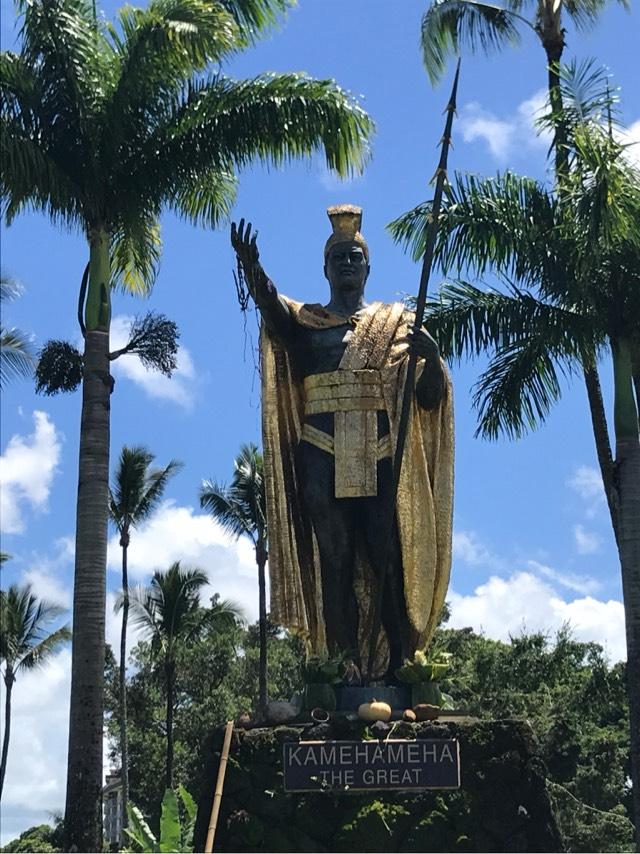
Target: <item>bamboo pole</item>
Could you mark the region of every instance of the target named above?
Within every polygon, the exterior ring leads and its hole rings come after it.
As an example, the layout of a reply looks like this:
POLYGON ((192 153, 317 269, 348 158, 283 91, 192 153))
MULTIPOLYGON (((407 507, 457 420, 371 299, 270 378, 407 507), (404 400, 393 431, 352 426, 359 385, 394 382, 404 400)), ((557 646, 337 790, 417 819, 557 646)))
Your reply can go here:
POLYGON ((205 854, 210 854, 213 850, 214 839, 216 830, 227 764, 234 724, 232 720, 227 722, 224 738, 215 790, 210 817, 210 819, 206 841, 204 849, 205 854))

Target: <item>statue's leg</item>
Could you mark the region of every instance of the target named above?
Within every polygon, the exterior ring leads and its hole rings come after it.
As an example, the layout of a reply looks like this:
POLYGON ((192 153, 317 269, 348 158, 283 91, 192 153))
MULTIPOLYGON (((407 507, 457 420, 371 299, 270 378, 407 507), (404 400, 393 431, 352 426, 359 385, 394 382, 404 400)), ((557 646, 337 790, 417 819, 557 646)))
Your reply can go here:
POLYGON ((389 641, 390 651, 389 674, 393 675, 395 671, 412 652, 415 633, 412 629, 406 609, 401 549, 395 515, 391 535, 391 543, 388 542, 389 534, 388 516, 392 494, 393 480, 392 462, 389 457, 379 461, 377 470, 378 490, 377 496, 359 500, 362 523, 369 560, 377 578, 385 577, 385 589, 382 601, 381 620, 389 641))
POLYGON ((358 607, 353 585, 355 546, 355 534, 353 520, 353 504, 350 499, 335 499, 334 459, 332 455, 302 440, 299 446, 296 457, 296 466, 305 509, 312 523, 317 540, 320 556, 322 584, 323 607, 328 649, 333 654, 349 650, 357 658, 358 642, 358 607))

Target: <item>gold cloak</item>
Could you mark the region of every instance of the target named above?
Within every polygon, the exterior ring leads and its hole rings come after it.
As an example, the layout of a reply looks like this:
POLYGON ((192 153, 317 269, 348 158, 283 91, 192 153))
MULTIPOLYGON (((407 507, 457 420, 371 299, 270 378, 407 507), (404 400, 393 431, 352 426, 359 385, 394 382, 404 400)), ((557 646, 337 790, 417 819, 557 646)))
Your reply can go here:
MULTIPOLYGON (((274 621, 303 636, 312 652, 321 653, 325 648, 325 639, 319 554, 312 527, 302 508, 294 457, 302 430, 304 407, 302 381, 284 345, 263 326, 261 334, 262 419, 269 550, 271 614, 274 621)), ((447 370, 444 400, 431 412, 421 409, 413 396, 396 507, 402 555, 406 607, 417 649, 425 646, 433 634, 445 597, 450 577, 453 491, 453 417, 452 390, 447 370)), ((354 332, 340 366, 352 369, 376 368, 380 370, 393 447, 395 451, 408 359, 407 337, 415 316, 400 304, 373 303, 357 315, 354 332)), ((363 553, 359 548, 354 583, 359 605, 360 654, 363 662, 367 659, 377 580, 363 553)), ((317 306, 287 301, 297 323, 318 330, 344 324, 344 318, 317 306)), ((383 668, 386 655, 386 640, 382 631, 378 641, 376 672, 383 668)), ((418 361, 417 377, 424 367, 424 360, 418 361)))

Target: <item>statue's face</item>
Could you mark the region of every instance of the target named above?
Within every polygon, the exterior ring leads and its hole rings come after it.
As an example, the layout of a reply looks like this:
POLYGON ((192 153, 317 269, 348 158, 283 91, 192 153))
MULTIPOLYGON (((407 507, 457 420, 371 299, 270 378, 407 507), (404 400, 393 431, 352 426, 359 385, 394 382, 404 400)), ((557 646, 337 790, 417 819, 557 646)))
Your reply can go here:
POLYGON ((332 290, 343 291, 364 290, 365 283, 369 273, 369 268, 363 249, 358 243, 349 241, 335 244, 331 247, 327 256, 324 269, 326 278, 329 280, 332 290))

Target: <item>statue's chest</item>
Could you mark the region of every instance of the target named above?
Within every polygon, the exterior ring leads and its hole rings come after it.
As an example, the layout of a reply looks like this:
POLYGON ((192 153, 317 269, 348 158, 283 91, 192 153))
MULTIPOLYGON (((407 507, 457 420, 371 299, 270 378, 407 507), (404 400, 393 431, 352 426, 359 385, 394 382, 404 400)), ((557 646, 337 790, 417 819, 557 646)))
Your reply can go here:
POLYGON ((350 325, 347 324, 323 330, 300 328, 297 345, 298 355, 304 375, 328 371, 336 370, 347 346, 353 334, 353 329, 350 325))

